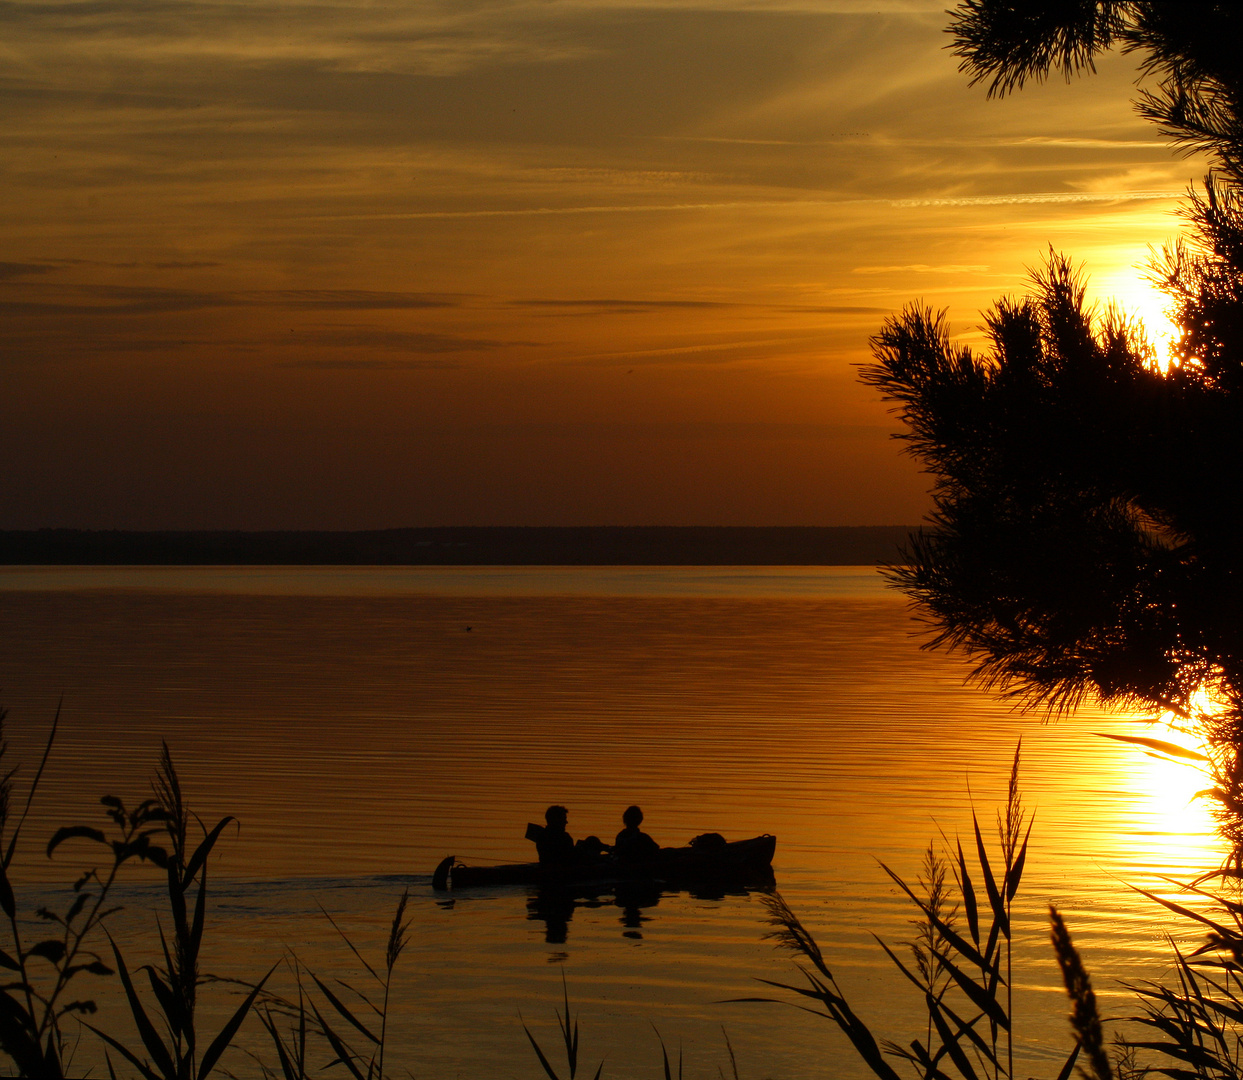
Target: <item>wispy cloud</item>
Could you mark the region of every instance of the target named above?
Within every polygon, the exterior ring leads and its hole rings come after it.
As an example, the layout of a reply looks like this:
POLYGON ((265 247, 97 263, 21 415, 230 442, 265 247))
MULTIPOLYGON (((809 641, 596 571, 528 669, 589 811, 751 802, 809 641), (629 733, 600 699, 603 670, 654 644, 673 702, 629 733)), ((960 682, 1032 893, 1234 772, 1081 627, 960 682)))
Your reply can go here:
POLYGON ((622 314, 640 314, 654 311, 675 310, 691 310, 738 307, 738 303, 703 300, 669 299, 542 299, 536 298, 510 301, 514 306, 519 307, 550 310, 554 313, 561 314, 589 315, 605 313, 622 314))
POLYGON ((413 370, 454 370, 462 366, 459 362, 442 359, 420 358, 395 359, 391 358, 378 359, 312 357, 273 363, 273 367, 279 369, 331 370, 350 371, 413 370))
POLYGON ((919 263, 890 266, 857 266, 852 269, 851 273, 864 275, 887 274, 955 274, 988 272, 989 266, 981 264, 950 264, 935 266, 919 263))
POLYGON ((24 262, 0 262, 0 281, 23 277, 45 274, 54 269, 53 265, 46 263, 24 262))
POLYGON ((347 289, 299 289, 232 291, 200 291, 149 287, 76 284, 72 285, 41 285, 24 289, 25 297, 0 298, 0 310, 15 315, 135 315, 223 308, 250 307, 329 311, 372 310, 413 310, 456 307, 466 298, 459 294, 410 293, 347 289))
MULTIPOLYGON (((372 327, 329 327, 301 331, 282 336, 276 341, 282 345, 342 348, 392 350, 425 354, 442 354, 460 352, 475 352, 535 346, 536 342, 458 336, 440 333, 396 330, 372 327)), ((294 364, 294 366, 323 366, 321 361, 294 364)), ((330 361, 335 365, 341 361, 330 361)))

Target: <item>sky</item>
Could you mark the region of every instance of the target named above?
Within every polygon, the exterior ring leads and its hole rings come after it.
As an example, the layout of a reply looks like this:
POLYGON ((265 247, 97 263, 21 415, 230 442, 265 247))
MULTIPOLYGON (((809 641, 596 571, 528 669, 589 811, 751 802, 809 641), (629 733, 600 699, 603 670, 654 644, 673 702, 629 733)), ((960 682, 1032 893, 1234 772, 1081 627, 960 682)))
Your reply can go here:
POLYGON ((1156 319, 1161 306, 1142 279, 1148 251, 1177 234, 1179 199, 1205 168, 1175 153, 1133 112, 1134 58, 1107 56, 1094 77, 1029 87, 1000 101, 969 85, 946 46, 944 3, 777 0, 0 0, 0 312, 0 527, 346 529, 441 525, 913 525, 929 511, 928 480, 891 437, 900 425, 856 373, 884 319, 913 301, 948 310, 955 335, 978 342, 981 314, 998 296, 1018 294, 1051 245, 1084 265, 1094 295, 1156 319))

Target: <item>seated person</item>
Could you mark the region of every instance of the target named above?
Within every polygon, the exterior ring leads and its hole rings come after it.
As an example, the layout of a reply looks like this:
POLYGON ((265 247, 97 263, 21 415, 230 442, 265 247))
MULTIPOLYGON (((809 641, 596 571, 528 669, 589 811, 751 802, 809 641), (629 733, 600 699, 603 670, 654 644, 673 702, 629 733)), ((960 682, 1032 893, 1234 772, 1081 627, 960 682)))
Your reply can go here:
POLYGON ((567 831, 568 812, 564 806, 554 805, 548 807, 545 813, 546 825, 542 827, 532 824, 528 825, 526 836, 535 842, 540 865, 548 867, 566 867, 573 864, 575 843, 567 831))
POLYGON ((638 806, 632 805, 623 812, 624 828, 617 835, 613 848, 614 854, 618 862, 631 865, 649 863, 655 859, 659 846, 649 835, 638 829, 643 820, 643 813, 638 806))

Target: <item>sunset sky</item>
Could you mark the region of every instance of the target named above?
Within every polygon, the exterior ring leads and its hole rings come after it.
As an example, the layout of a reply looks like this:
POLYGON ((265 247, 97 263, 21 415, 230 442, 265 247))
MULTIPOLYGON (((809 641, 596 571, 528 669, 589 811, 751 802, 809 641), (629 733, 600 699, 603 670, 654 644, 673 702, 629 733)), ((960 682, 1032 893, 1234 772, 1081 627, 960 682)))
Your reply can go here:
POLYGON ((969 86, 946 48, 944 4, 822 0, 240 0, 9 0, 1 3, 3 189, 0 528, 372 528, 421 525, 914 524, 928 509, 925 480, 889 437, 897 425, 855 372, 883 318, 914 299, 949 309, 954 329, 974 339, 981 308, 1017 290, 1051 244, 1086 265, 1094 292, 1152 314, 1139 263, 1179 228, 1174 209, 1203 166, 1173 153, 1132 110, 1134 59, 1110 56, 1094 78, 1035 87, 1000 102, 969 86))

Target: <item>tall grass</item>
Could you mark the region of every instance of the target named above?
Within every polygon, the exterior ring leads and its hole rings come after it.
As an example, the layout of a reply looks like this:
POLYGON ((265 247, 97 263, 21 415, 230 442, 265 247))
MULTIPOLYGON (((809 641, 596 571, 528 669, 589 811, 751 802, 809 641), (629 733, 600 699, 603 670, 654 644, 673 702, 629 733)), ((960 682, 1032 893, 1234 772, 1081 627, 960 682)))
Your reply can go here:
POLYGON ((356 1080, 379 1080, 386 1075, 384 1068, 390 1016, 389 1004, 394 970, 408 943, 409 922, 404 918, 410 893, 404 891, 398 902, 386 941, 382 968, 378 972, 326 910, 320 909, 379 988, 379 1003, 373 1001, 371 995, 342 980, 335 980, 336 990, 325 979, 293 960, 292 966, 297 984, 297 1000, 268 995, 259 1014, 277 1056, 277 1069, 258 1060, 263 1076, 283 1080, 303 1080, 339 1065, 356 1080), (318 1001, 305 989, 303 974, 312 981, 323 999, 318 1001), (314 1063, 316 1053, 325 1060, 323 1064, 314 1063), (364 1040, 361 1050, 357 1048, 360 1036, 364 1040))
MULTIPOLYGON (((900 1080, 895 1064, 904 1063, 923 1080, 944 1080, 955 1073, 964 1080, 998 1080, 1014 1077, 1012 907, 1025 867, 1032 820, 1023 807, 1018 780, 1022 744, 1015 749, 1005 805, 996 817, 997 849, 991 858, 976 813, 972 811, 972 858, 968 858, 960 839, 946 844, 948 852, 943 856, 931 845, 925 855, 923 871, 914 888, 883 862, 881 866, 917 910, 915 937, 906 945, 913 961, 908 964, 892 946, 875 937, 890 961, 921 996, 927 1022, 919 1036, 901 1041, 876 1035, 852 1007, 814 938, 779 894, 764 898, 773 940, 800 958, 804 985, 760 980, 809 1002, 799 1006, 831 1020, 843 1032, 862 1061, 882 1080, 900 1080), (953 877, 958 896, 951 895, 947 877, 953 877)), ((1071 1072, 1079 1051, 1076 1045, 1058 1075, 1064 1080, 1071 1072)))

